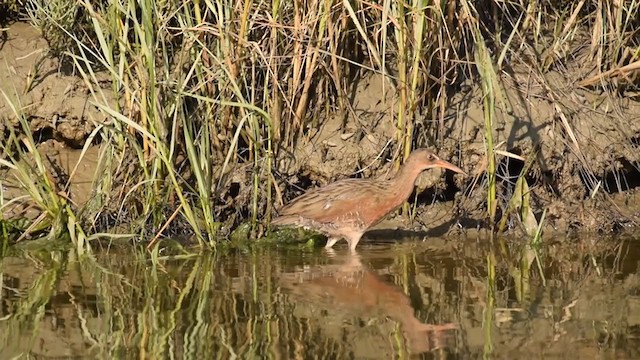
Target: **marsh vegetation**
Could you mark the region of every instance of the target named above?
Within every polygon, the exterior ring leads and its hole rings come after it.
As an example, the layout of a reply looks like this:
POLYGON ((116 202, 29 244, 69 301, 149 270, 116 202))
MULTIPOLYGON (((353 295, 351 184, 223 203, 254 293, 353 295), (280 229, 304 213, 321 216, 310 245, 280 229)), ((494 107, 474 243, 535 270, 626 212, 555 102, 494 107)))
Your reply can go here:
POLYGON ((344 177, 383 176, 398 166, 415 147, 428 146, 474 175, 470 178, 444 177, 425 181, 402 212, 419 221, 425 204, 456 199, 450 220, 481 224, 493 230, 523 229, 532 237, 540 219, 559 229, 611 230, 637 222, 636 188, 640 183, 638 168, 638 25, 638 3, 578 2, 449 2, 445 5, 426 2, 369 4, 364 2, 260 2, 32 1, 20 8, 4 2, 6 19, 25 19, 41 33, 47 45, 23 28, 6 21, 3 40, 6 59, 2 92, 2 188, 12 196, 3 196, 1 228, 9 242, 35 237, 67 238, 83 253, 97 237, 127 233, 140 243, 187 233, 201 246, 214 247, 241 223, 248 238, 263 236, 276 208, 302 190, 344 177), (40 148, 49 140, 82 150, 79 160, 94 147, 99 148, 89 194, 76 194, 69 190, 79 172, 76 164, 64 167, 40 148))

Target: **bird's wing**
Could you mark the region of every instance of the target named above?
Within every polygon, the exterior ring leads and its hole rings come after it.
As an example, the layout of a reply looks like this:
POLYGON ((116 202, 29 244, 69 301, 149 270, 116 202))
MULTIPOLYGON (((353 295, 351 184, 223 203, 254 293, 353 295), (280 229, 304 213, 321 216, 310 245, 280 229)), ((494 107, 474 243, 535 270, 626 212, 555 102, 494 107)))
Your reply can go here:
POLYGON ((297 216, 323 223, 330 223, 336 221, 350 221, 359 216, 360 209, 366 208, 373 205, 377 196, 377 192, 372 189, 375 183, 367 180, 357 179, 346 179, 328 185, 324 187, 312 190, 295 199, 289 204, 280 210, 280 216, 297 216))

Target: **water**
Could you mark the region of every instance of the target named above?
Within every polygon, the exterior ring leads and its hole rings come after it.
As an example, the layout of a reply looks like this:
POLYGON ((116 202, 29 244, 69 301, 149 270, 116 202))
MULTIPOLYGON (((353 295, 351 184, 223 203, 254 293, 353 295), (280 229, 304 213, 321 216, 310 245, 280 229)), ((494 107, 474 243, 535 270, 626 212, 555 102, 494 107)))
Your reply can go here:
POLYGON ((298 359, 479 358, 590 358, 640 358, 640 241, 631 239, 564 239, 545 245, 540 268, 534 260, 535 252, 511 242, 507 250, 493 249, 474 239, 430 239, 425 242, 403 241, 368 244, 366 238, 356 256, 349 255, 343 246, 328 256, 322 249, 260 249, 217 256, 212 254, 166 258, 154 262, 124 250, 98 254, 96 261, 73 259, 73 253, 34 251, 1 260, 0 339, 0 358, 187 358, 249 358, 298 359))

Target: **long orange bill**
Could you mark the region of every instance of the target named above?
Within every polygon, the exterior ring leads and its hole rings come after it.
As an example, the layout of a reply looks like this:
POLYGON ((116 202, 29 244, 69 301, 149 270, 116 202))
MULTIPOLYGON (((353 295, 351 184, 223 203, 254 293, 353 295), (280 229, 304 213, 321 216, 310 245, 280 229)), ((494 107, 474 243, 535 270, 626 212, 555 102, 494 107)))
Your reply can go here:
POLYGON ((435 161, 434 165, 438 167, 444 168, 452 171, 466 175, 467 175, 463 170, 456 166, 446 161, 440 159, 436 161, 435 161))

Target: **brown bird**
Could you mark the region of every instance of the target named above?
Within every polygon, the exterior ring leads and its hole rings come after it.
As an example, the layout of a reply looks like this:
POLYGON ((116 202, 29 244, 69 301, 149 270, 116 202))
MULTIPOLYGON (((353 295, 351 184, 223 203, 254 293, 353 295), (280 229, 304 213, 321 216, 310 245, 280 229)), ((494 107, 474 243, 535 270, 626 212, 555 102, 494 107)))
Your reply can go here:
MULTIPOLYGON (((444 346, 449 335, 445 331, 459 328, 455 323, 433 324, 423 323, 416 315, 410 299, 404 292, 402 288, 386 281, 375 271, 363 264, 358 254, 350 254, 345 257, 334 257, 332 262, 314 265, 308 264, 294 272, 281 272, 277 277, 279 288, 289 295, 298 305, 309 304, 313 309, 327 313, 327 317, 322 317, 319 326, 329 328, 336 323, 342 323, 342 340, 351 336, 350 332, 362 330, 360 326, 351 327, 340 321, 359 316, 366 323, 368 319, 381 318, 383 322, 390 319, 400 324, 406 339, 409 351, 413 353, 427 352, 444 346)), ((401 344, 387 344, 383 343, 373 345, 376 349, 384 351, 389 345, 392 349, 401 344)), ((385 327, 379 326, 376 331, 384 332, 385 327)), ((396 331, 395 327, 388 330, 396 331)), ((355 357, 359 357, 356 352, 355 357)))
POLYGON ((440 159, 437 155, 426 149, 417 149, 411 153, 408 159, 393 178, 385 180, 361 179, 346 179, 335 182, 323 187, 311 190, 293 200, 279 211, 279 216, 271 222, 276 226, 299 226, 322 233, 328 237, 325 248, 330 248, 339 240, 343 238, 348 242, 351 251, 354 251, 363 234, 371 227, 379 222, 387 215, 402 205, 409 197, 413 191, 416 179, 423 171, 432 168, 439 167, 465 174, 461 169, 446 161, 440 159))

